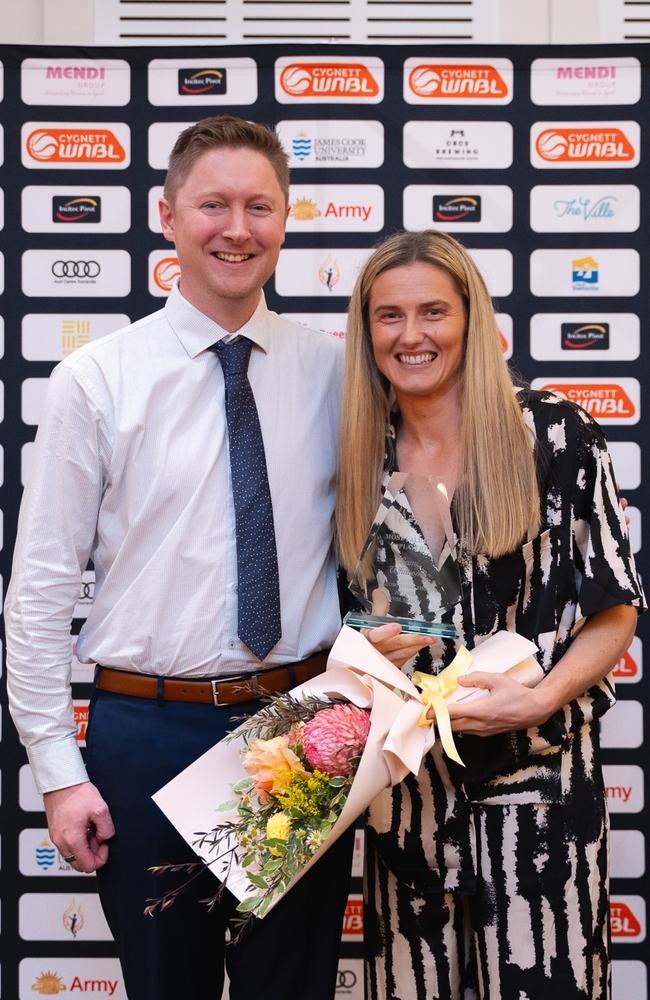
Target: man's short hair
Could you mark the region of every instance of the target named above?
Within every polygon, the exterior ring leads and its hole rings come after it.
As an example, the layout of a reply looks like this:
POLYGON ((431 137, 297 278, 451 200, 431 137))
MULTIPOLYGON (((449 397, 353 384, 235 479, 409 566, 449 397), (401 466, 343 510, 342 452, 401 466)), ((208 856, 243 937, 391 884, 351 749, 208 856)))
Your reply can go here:
POLYGON ((199 157, 207 151, 226 147, 251 149, 265 156, 273 168, 287 203, 289 199, 289 168, 288 157, 275 131, 267 125, 251 122, 235 117, 223 115, 205 118, 184 130, 178 137, 170 155, 168 169, 164 186, 164 197, 171 203, 181 185, 199 157))

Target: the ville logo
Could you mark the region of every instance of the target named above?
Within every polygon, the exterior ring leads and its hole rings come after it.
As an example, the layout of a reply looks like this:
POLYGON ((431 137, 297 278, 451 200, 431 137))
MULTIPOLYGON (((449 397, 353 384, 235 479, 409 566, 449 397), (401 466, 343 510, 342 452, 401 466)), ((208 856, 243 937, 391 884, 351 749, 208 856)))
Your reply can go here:
POLYGON ((333 292, 335 286, 340 279, 340 270, 336 261, 329 254, 326 260, 320 266, 318 272, 319 281, 326 287, 329 292, 333 292))
POLYGON ((312 155, 312 140, 305 131, 301 131, 292 139, 292 152, 294 157, 300 161, 303 161, 312 155))
POLYGON ((78 905, 74 896, 64 911, 62 917, 62 922, 64 929, 70 933, 73 938, 76 938, 85 925, 85 917, 81 905, 78 905))
POLYGON ((281 102, 322 100, 340 102, 368 101, 374 104, 383 97, 383 63, 377 59, 368 59, 363 62, 333 57, 329 59, 279 59, 276 64, 277 97, 281 102))
POLYGON ((165 256, 156 263, 153 270, 153 279, 155 284, 162 292, 167 293, 171 292, 174 283, 180 275, 180 265, 177 257, 173 256, 165 256))
POLYGON ((26 154, 33 161, 45 164, 102 164, 118 165, 125 164, 127 159, 126 151, 113 130, 106 128, 91 127, 76 129, 53 127, 34 129, 27 137, 25 147, 26 154))
POLYGON ((101 219, 101 198, 97 195, 93 196, 53 195, 52 200, 52 221, 56 223, 99 223, 101 219))
POLYGON ((637 151, 623 128, 611 126, 606 128, 599 126, 561 127, 555 126, 543 129, 535 138, 534 150, 541 160, 551 164, 624 165, 633 163, 637 157, 637 151))
POLYGON ((639 418, 639 408, 633 397, 638 398, 638 383, 632 379, 622 379, 618 382, 611 382, 606 380, 589 382, 585 381, 560 380, 545 382, 542 378, 534 381, 534 387, 557 393, 578 404, 597 420, 602 420, 609 423, 636 423, 639 418))
POLYGON ((405 100, 409 103, 426 103, 433 102, 470 104, 497 103, 502 104, 512 101, 513 64, 507 59, 494 59, 489 61, 479 58, 458 59, 444 57, 425 62, 420 58, 410 58, 405 61, 403 83, 405 100))
POLYGON ((227 72, 225 68, 184 68, 178 70, 178 95, 204 96, 208 95, 225 94, 227 90, 227 72))
POLYGON ((465 223, 481 221, 481 197, 477 195, 433 195, 433 221, 441 223, 465 223))
POLYGON ((575 259, 571 262, 571 278, 573 290, 581 291, 585 290, 593 291, 598 289, 599 279, 599 264, 592 256, 575 259))
POLYGON ((35 859, 38 867, 46 871, 54 865, 56 857, 56 851, 50 840, 42 840, 35 849, 35 859))
POLYGON ((610 323, 580 323, 562 322, 561 327, 561 350, 608 350, 610 345, 610 323))
POLYGON ((613 195, 607 195, 594 199, 584 196, 565 199, 558 199, 552 204, 557 218, 562 219, 566 218, 579 219, 585 222, 593 220, 604 220, 613 219, 616 214, 615 204, 618 199, 613 195))

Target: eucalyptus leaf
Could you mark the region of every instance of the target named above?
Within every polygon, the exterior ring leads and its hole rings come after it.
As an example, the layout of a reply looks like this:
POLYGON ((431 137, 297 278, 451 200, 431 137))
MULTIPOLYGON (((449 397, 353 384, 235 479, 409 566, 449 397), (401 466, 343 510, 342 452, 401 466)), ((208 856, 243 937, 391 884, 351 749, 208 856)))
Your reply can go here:
POLYGON ((236 908, 237 911, 243 913, 248 913, 256 911, 263 901, 263 897, 257 896, 252 896, 246 898, 239 903, 236 908))

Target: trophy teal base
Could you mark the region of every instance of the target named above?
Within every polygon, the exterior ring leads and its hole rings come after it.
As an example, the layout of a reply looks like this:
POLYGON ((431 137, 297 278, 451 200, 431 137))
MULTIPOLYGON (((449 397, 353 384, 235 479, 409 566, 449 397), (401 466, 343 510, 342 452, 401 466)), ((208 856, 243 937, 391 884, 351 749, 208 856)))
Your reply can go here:
POLYGON ((357 629, 374 628, 388 624, 399 624, 403 633, 437 637, 448 639, 455 639, 459 636, 453 625, 429 622, 421 619, 412 619, 400 617, 381 616, 356 612, 348 612, 343 619, 343 624, 357 629))

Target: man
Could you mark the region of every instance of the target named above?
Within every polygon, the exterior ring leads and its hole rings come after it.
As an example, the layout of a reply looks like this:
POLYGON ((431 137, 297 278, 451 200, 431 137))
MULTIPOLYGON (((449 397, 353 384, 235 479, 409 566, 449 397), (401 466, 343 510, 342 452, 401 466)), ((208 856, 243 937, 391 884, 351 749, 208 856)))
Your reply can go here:
MULTIPOLYGON (((233 901, 209 912, 196 901, 212 895, 218 884, 205 871, 165 912, 145 918, 145 902, 170 888, 145 871, 150 866, 194 857, 150 799, 151 794, 223 736, 237 716, 259 708, 259 690, 282 691, 322 670, 339 622, 331 539, 341 356, 336 341, 303 331, 268 311, 261 290, 275 268, 284 236, 288 202, 287 158, 272 130, 231 117, 208 118, 184 131, 173 149, 160 210, 163 235, 176 245, 182 277, 162 310, 71 355, 54 370, 36 442, 34 464, 22 505, 12 579, 5 604, 10 705, 44 801, 52 840, 77 871, 96 872, 102 903, 119 950, 129 1000, 219 1000, 223 982, 224 936, 233 901), (98 663, 87 741, 87 773, 76 743, 70 687, 70 624, 82 571, 91 557, 96 573, 95 601, 77 642, 79 659, 98 663)), ((332 998, 350 862, 349 836, 327 854, 283 901, 226 955, 232 999, 332 998)))

